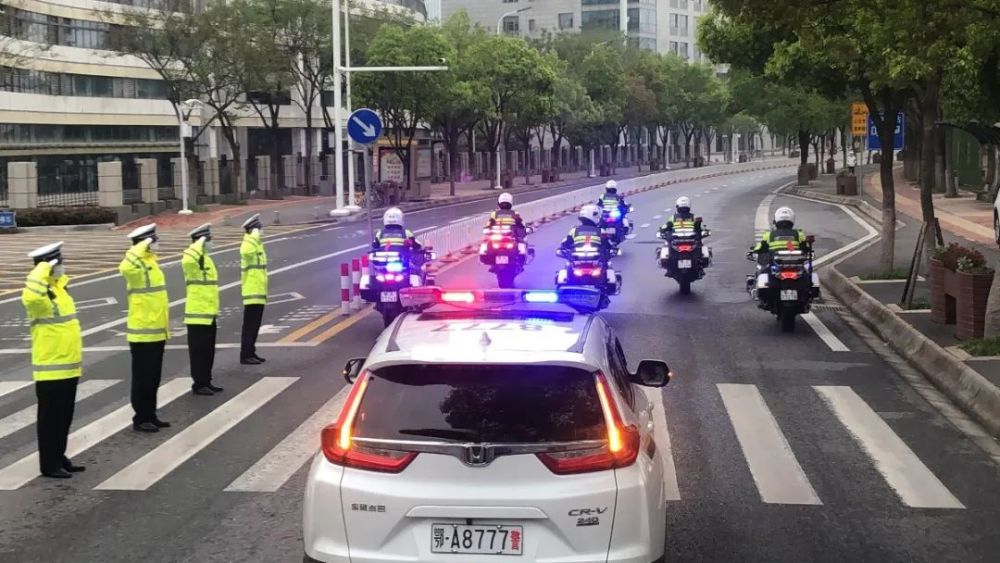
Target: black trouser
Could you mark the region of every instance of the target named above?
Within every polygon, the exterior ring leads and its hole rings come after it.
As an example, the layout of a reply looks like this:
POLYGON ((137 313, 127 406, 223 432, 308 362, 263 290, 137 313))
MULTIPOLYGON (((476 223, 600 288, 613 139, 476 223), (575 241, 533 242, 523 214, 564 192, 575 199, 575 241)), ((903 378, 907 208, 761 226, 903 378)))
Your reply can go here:
POLYGON ((80 377, 48 381, 36 381, 35 386, 37 401, 37 431, 40 471, 44 473, 51 472, 61 468, 67 459, 65 455, 69 430, 73 419, 77 386, 80 377))
POLYGON ((189 355, 193 384, 191 388, 195 389, 207 386, 212 383, 212 373, 215 357, 217 326, 214 319, 211 325, 187 324, 187 341, 189 349, 189 355))
POLYGON ((129 342, 132 361, 131 402, 134 411, 133 424, 156 421, 157 393, 162 375, 162 366, 166 341, 158 342, 129 342))
POLYGON ((241 341, 241 348, 240 359, 243 360, 256 356, 256 343, 263 316, 264 308, 263 304, 248 305, 244 305, 241 341))

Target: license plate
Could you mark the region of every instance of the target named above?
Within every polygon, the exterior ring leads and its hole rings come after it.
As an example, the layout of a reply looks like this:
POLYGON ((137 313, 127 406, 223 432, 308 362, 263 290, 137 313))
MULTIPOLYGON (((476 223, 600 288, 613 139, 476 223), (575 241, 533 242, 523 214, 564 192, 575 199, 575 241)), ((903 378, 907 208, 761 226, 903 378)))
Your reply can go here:
POLYGON ((394 303, 398 301, 398 293, 391 291, 384 291, 380 293, 380 301, 383 303, 394 303))
POLYGON ((678 260, 678 268, 681 269, 690 269, 692 266, 692 260, 678 260))
POLYGON ((499 256, 495 256, 495 264, 508 264, 509 262, 509 257, 504 255, 497 255, 499 256))
POLYGON ((785 290, 781 290, 780 295, 782 301, 798 301, 798 291, 793 289, 787 289, 785 290))
POLYGON ((603 228, 602 231, 603 234, 613 234, 616 232, 616 228, 603 228))
POLYGON ((468 525, 432 524, 431 551, 435 553, 521 555, 523 547, 523 533, 522 526, 495 525, 468 525))

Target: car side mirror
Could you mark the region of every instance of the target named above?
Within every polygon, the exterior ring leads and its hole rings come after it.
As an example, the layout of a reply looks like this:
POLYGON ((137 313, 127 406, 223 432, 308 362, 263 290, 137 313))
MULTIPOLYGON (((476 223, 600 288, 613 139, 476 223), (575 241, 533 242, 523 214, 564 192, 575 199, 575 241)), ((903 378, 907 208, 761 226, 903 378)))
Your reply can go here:
POLYGON ((672 376, 668 366, 665 362, 658 360, 645 359, 640 361, 635 372, 631 377, 633 383, 649 387, 662 387, 669 383, 672 376))
POLYGON ((365 362, 366 358, 352 358, 347 361, 343 370, 342 374, 346 381, 351 384, 357 379, 365 362))

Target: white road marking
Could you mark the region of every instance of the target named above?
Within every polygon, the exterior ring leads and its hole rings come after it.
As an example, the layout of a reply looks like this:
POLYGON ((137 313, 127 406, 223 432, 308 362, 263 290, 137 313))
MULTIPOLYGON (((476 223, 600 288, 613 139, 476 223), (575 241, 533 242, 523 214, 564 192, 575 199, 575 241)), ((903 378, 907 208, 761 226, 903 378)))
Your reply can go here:
POLYGON ((835 335, 830 330, 815 314, 810 312, 802 314, 801 317, 816 333, 825 344, 834 352, 847 352, 851 350, 835 335))
POLYGON ((776 196, 775 194, 769 194, 762 200, 757 209, 754 222, 755 240, 759 240, 764 233, 770 229, 771 222, 770 219, 770 207, 776 196))
POLYGON ((795 457, 786 439, 756 386, 745 384, 717 384, 718 389, 757 488, 762 500, 767 503, 807 505, 821 505, 822 503, 795 457))
POLYGON ((650 225, 650 223, 644 223, 640 225, 640 228, 648 228, 650 225))
POLYGON ((105 297, 101 298, 79 301, 75 303, 77 311, 101 307, 104 306, 114 305, 118 303, 117 299, 113 297, 105 297))
MULTIPOLYGON (((70 434, 66 455, 71 458, 90 448, 130 425, 132 421, 133 411, 131 405, 127 404, 104 416, 70 434)), ((38 476, 38 453, 35 452, 0 470, 0 490, 12 490, 20 488, 38 476)), ((158 392, 158 408, 162 408, 183 394, 190 391, 190 378, 176 378, 161 386, 158 392)))
POLYGON ((335 420, 351 387, 345 386, 290 434, 227 487, 225 491, 258 492, 275 492, 314 455, 318 448, 321 429, 335 420))
POLYGON ((665 410, 662 398, 662 389, 642 388, 653 407, 654 437, 664 470, 665 499, 677 501, 681 499, 674 461, 672 455, 670 435, 665 416, 665 410))
POLYGON ((98 485, 95 490, 146 490, 266 403, 298 379, 297 377, 264 377, 239 394, 177 434, 141 458, 98 485))
POLYGON ((658 214, 656 215, 654 215, 653 218, 654 219, 658 220, 662 218, 662 215, 658 214))
MULTIPOLYGON (((0 397, 14 392, 25 387, 32 385, 33 381, 0 381, 0 397)), ((30 353, 30 348, 25 350, 30 353)))
MULTIPOLYGON (((37 418, 37 404, 32 405, 2 419, 0 419, 0 439, 20 430, 36 422, 37 418)), ((77 389, 76 398, 77 402, 82 401, 91 396, 117 383, 120 380, 115 380, 87 379, 80 382, 77 389)))
POLYGON ((285 293, 277 294, 272 296, 268 296, 267 304, 270 305, 297 301, 306 299, 305 297, 299 293, 295 292, 287 292, 285 293))
POLYGON ((936 508, 961 509, 965 507, 921 461, 911 449, 896 435, 885 421, 860 397, 848 386, 814 386, 815 391, 821 396, 852 436, 865 451, 889 485, 907 506, 919 508, 936 508))

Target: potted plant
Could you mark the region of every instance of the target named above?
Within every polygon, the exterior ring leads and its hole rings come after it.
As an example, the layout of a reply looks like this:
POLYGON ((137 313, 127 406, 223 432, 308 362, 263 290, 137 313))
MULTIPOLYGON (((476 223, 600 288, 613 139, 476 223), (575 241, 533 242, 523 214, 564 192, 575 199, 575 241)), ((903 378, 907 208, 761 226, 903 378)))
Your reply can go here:
POLYGON ((956 337, 960 339, 979 338, 983 337, 986 306, 994 271, 986 265, 986 259, 980 252, 951 242, 948 246, 935 249, 930 262, 930 279, 931 317, 933 321, 950 324, 956 324, 956 337))

